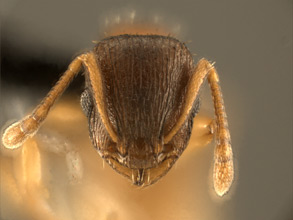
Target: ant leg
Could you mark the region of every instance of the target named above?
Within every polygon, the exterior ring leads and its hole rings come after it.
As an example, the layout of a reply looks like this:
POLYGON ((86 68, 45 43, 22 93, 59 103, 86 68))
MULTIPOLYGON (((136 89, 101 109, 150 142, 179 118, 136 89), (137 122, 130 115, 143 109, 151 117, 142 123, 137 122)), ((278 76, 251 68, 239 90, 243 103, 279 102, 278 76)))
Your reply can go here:
POLYGON ((69 66, 66 72, 62 76, 56 84, 38 106, 34 109, 32 113, 24 118, 8 127, 4 132, 2 139, 2 142, 6 148, 15 149, 22 145, 25 140, 29 137, 35 134, 46 117, 50 109, 53 105, 57 98, 63 93, 74 77, 81 70, 83 58, 86 54, 83 54, 74 59, 69 66))
POLYGON ((215 69, 211 63, 204 59, 201 59, 195 68, 194 73, 191 78, 189 83, 186 95, 185 105, 183 107, 181 115, 177 122, 168 134, 164 138, 165 144, 169 142, 182 126, 189 114, 192 108, 194 102, 198 96, 199 91, 205 80, 207 77, 211 90, 211 94, 213 98, 215 113, 215 122, 212 122, 211 126, 212 130, 216 133, 216 145, 214 153, 214 166, 213 175, 214 187, 216 192, 220 197, 227 193, 232 183, 234 175, 233 158, 230 135, 228 127, 226 112, 225 111, 223 98, 219 83, 219 78, 217 73, 215 69))

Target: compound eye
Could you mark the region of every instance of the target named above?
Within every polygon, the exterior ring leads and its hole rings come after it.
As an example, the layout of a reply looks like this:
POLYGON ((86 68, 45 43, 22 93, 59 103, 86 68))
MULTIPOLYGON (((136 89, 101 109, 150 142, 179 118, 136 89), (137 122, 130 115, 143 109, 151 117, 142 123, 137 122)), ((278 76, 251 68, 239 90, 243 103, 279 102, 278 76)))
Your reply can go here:
POLYGON ((83 93, 81 94, 80 103, 83 111, 86 116, 89 117, 91 112, 93 108, 93 102, 91 94, 89 89, 85 89, 83 93))

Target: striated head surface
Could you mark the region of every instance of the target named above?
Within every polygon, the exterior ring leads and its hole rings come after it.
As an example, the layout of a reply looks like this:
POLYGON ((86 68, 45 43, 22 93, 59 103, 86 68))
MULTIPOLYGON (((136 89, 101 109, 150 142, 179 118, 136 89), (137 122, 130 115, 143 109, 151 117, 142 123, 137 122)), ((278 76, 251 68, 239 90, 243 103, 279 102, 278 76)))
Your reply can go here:
POLYGON ((154 183, 170 169, 187 145, 192 127, 192 121, 199 107, 199 99, 195 101, 193 109, 180 129, 168 143, 164 143, 164 138, 172 129, 180 115, 183 104, 184 106, 187 87, 194 68, 192 56, 184 44, 172 37, 157 35, 119 35, 107 38, 98 43, 94 49, 97 64, 99 68, 102 80, 102 85, 95 85, 87 79, 86 84, 86 90, 91 91, 93 86, 101 86, 103 91, 104 103, 110 123, 117 136, 116 142, 111 139, 102 121, 94 99, 89 93, 87 100, 93 106, 87 114, 89 121, 91 140, 100 154, 115 170, 131 179, 135 185, 148 185, 154 183))

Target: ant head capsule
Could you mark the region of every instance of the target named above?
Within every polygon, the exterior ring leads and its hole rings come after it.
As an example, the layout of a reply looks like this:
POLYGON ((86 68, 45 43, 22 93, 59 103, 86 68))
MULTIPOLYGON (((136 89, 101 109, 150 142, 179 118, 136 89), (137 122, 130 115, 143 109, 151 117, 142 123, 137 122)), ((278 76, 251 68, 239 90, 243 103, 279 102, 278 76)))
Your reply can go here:
POLYGON ((184 44, 172 37, 155 35, 129 35, 125 34, 106 38, 97 44, 94 49, 95 60, 101 80, 99 85, 86 74, 86 90, 92 92, 94 97, 98 95, 102 97, 105 111, 102 116, 98 105, 94 106, 88 115, 89 119, 90 134, 93 144, 100 154, 114 169, 128 177, 137 185, 149 185, 156 181, 168 171, 186 147, 191 133, 193 116, 192 112, 198 112, 198 99, 194 100, 194 107, 178 130, 171 139, 166 141, 165 138, 177 122, 182 112, 188 85, 194 69, 192 56, 184 44), (113 140, 107 130, 101 117, 108 118, 109 126, 114 132, 117 140, 113 140), (101 87, 100 94, 95 94, 95 87, 101 87), (139 177, 133 179, 132 174, 136 172, 139 177))

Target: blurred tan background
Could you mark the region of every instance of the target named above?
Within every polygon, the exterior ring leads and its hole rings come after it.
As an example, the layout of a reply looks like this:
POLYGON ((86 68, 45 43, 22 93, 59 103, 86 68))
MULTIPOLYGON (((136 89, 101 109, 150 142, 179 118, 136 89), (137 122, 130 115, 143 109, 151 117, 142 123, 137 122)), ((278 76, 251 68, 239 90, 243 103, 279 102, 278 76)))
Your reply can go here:
MULTIPOLYGON (((210 170, 212 165, 214 143, 198 145, 205 142, 205 137, 197 137, 195 133, 187 150, 179 160, 177 165, 157 184, 142 190, 134 188, 127 180, 105 165, 92 147, 88 139, 86 120, 78 106, 83 85, 82 76, 77 77, 64 96, 59 102, 38 135, 21 149, 11 152, 1 149, 1 177, 0 218, 5 220, 38 218, 42 216, 52 219, 140 219, 261 220, 289 220, 293 218, 292 209, 292 0, 222 1, 201 0, 195 1, 163 1, 157 0, 141 1, 119 0, 73 1, 1 0, 1 113, 0 124, 2 128, 10 119, 19 119, 30 111, 48 91, 57 80, 74 56, 93 47, 92 40, 101 39, 105 18, 114 19, 119 14, 124 14, 136 8, 138 19, 157 19, 169 27, 178 31, 178 38, 187 43, 190 50, 196 54, 195 61, 203 57, 215 62, 219 73, 230 126, 236 164, 236 179, 230 193, 223 199, 219 199, 215 196, 211 186, 210 170), (77 117, 69 117, 69 113, 77 117)), ((201 110, 202 116, 212 117, 213 109, 209 95, 209 91, 207 87, 202 94, 203 105, 201 110)))

